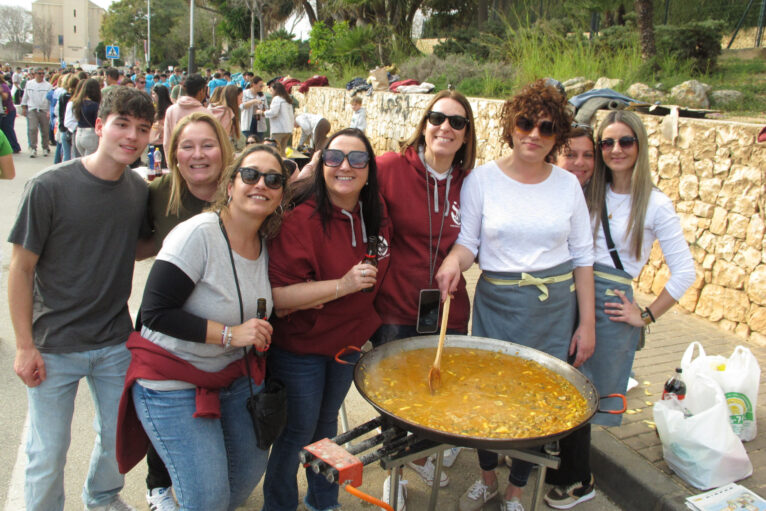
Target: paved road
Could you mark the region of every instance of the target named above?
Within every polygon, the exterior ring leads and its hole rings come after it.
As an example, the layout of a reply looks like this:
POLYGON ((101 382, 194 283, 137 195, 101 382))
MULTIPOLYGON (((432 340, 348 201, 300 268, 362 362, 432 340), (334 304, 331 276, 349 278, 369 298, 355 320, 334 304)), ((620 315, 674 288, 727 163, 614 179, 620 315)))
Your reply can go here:
MULTIPOLYGON (((23 474, 25 463, 23 444, 25 435, 26 403, 25 387, 13 372, 14 340, 7 307, 7 272, 11 245, 4 242, 0 246, 2 265, 0 308, 0 388, 2 392, 2 412, 0 416, 0 506, 7 511, 23 511, 23 474)), ((72 440, 65 474, 66 510, 82 510, 81 488, 87 469, 94 435, 92 428, 93 409, 87 386, 83 383, 78 394, 72 428, 72 440)), ((0 181, 0 237, 6 241, 26 179, 52 163, 52 157, 30 159, 26 151, 14 157, 18 176, 12 181, 0 181)), ((459 496, 478 476, 478 466, 474 452, 462 452, 454 466, 447 470, 452 483, 440 493, 438 509, 452 509, 459 496)), ((125 488, 123 494, 127 502, 140 509, 147 509, 144 498, 146 467, 142 464, 127 475, 125 488)), ((408 509, 417 511, 426 508, 428 496, 427 488, 414 472, 405 469, 404 475, 409 487, 408 509)), ((351 426, 359 424, 376 415, 373 410, 353 389, 346 401, 351 426)), ((138 309, 141 293, 151 262, 141 262, 136 265, 130 308, 133 313, 138 309)), ((365 469, 362 490, 376 496, 380 494, 385 473, 377 465, 365 469)), ((595 499, 578 507, 581 511, 613 511, 621 509, 599 491, 595 499)), ((341 499, 344 508, 348 510, 372 510, 373 508, 342 492, 341 499)), ((262 501, 261 490, 259 486, 243 509, 260 509, 262 501)), ((17 133, 23 148, 26 141, 25 121, 22 117, 17 122, 17 133)), ((499 509, 498 501, 491 501, 484 509, 499 509)), ((507 468, 501 468, 501 480, 507 477, 507 468)), ((305 484, 301 483, 301 492, 305 494, 305 484)), ((524 498, 529 500, 531 489, 524 498)))

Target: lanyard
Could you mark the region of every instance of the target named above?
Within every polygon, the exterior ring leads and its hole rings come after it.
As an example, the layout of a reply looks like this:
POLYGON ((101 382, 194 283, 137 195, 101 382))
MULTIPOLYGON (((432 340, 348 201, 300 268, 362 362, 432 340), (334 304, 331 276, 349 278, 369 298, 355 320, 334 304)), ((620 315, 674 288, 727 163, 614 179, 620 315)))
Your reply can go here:
MULTIPOLYGON (((443 212, 438 236, 436 246, 436 250, 434 251, 430 192, 429 175, 427 167, 425 173, 426 186, 427 210, 429 229, 429 288, 433 286, 433 279, 435 271, 436 261, 438 255, 438 251, 442 236, 445 219, 449 211, 448 204, 448 196, 450 188, 452 168, 448 173, 443 212)), ((438 183, 435 183, 435 194, 436 208, 438 211, 438 197, 436 193, 438 189, 438 183)), ((423 158, 424 166, 428 166, 423 158)))

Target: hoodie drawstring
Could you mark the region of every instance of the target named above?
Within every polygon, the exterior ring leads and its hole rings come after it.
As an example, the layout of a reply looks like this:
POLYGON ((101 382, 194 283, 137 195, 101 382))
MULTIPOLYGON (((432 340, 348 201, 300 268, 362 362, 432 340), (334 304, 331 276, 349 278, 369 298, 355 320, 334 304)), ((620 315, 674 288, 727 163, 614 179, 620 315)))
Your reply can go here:
MULTIPOLYGON (((351 234, 351 244, 353 248, 357 247, 356 237, 355 236, 354 219, 352 214, 344 209, 341 209, 341 213, 349 218, 350 222, 351 234)), ((366 232, 366 228, 363 215, 363 205, 361 199, 358 203, 359 205, 361 228, 363 240, 366 242, 367 236, 366 232)))

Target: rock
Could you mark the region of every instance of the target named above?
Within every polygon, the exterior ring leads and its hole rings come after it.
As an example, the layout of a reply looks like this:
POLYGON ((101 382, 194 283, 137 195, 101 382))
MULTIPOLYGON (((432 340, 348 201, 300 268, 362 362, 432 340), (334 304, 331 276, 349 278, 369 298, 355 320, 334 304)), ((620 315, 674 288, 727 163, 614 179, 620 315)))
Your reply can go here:
POLYGON ((678 303, 680 307, 681 307, 688 312, 693 313, 697 305, 700 293, 699 289, 690 288, 681 298, 678 303))
POLYGON ((703 269, 707 270, 711 270, 712 269, 715 262, 715 256, 712 254, 707 254, 704 259, 702 263, 702 265, 703 269))
POLYGON ((746 242, 749 246, 757 248, 761 246, 764 236, 764 222, 759 214, 752 215, 752 217, 748 225, 746 236, 746 242))
POLYGON ((727 233, 739 239, 746 239, 746 233, 749 222, 749 220, 747 217, 740 215, 736 213, 728 213, 728 220, 727 233))
POLYGON ((715 262, 713 269, 713 278, 712 283, 723 287, 737 289, 742 289, 744 286, 746 275, 745 271, 734 264, 720 260, 715 262))
POLYGON ((737 323, 733 321, 727 319, 723 319, 718 322, 718 327, 724 330, 725 331, 733 333, 737 325, 737 323))
POLYGON ((716 245, 716 254, 718 257, 730 262, 733 261, 734 255, 736 253, 736 249, 737 243, 734 237, 727 234, 720 237, 716 245))
POLYGON ((755 332, 751 332, 749 338, 749 342, 757 346, 762 347, 766 347, 766 335, 755 332))
POLYGON ((713 176, 714 163, 713 163, 712 159, 702 159, 704 160, 694 161, 693 165, 694 167, 694 172, 698 177, 703 178, 712 178, 713 176))
POLYGON ((754 270, 750 274, 747 283, 747 294, 751 301, 757 304, 766 306, 766 265, 761 264, 754 270))
POLYGON ((701 218, 712 219, 715 207, 711 204, 706 203, 698 200, 699 201, 694 201, 693 212, 695 215, 701 218))
POLYGON ((595 81, 589 80, 584 77, 577 77, 565 81, 562 85, 564 86, 567 97, 571 98, 572 97, 583 93, 589 90, 593 89, 595 81))
POLYGON ((669 179, 680 175, 680 160, 677 154, 663 154, 658 157, 658 173, 662 179, 669 179))
POLYGON ((626 91, 626 95, 633 98, 645 101, 651 103, 664 102, 668 96, 660 90, 651 87, 642 83, 638 82, 631 85, 626 91))
POLYGON ((750 329, 747 324, 743 323, 739 323, 733 332, 739 337, 744 340, 748 339, 750 333, 750 329))
POLYGON ((624 80, 618 79, 613 79, 606 77, 599 77, 596 81, 593 87, 595 89, 604 89, 602 88, 615 89, 620 88, 624 80))
POLYGON ((689 80, 672 88, 670 94, 671 98, 683 105, 693 108, 709 108, 710 104, 707 95, 711 87, 696 80, 689 80))
POLYGON ((709 96, 712 103, 716 105, 724 106, 729 104, 734 103, 740 102, 743 98, 743 94, 736 90, 717 90, 711 92, 709 96))
POLYGON ((696 199, 699 188, 699 182, 696 175, 686 174, 681 177, 679 184, 679 194, 681 199, 689 201, 696 199))
POLYGON ((738 266, 744 269, 748 273, 752 271, 761 263, 762 253, 758 249, 748 246, 741 246, 735 255, 733 261, 738 266))
POLYGON ((727 213, 725 209, 720 207, 715 207, 712 218, 710 228, 710 232, 714 234, 721 235, 726 232, 727 220, 727 213))
POLYGON ((749 311, 747 323, 751 330, 759 333, 766 334, 766 307, 761 307, 756 305, 752 305, 749 311))
POLYGON ((710 204, 715 204, 722 187, 722 181, 718 178, 709 178, 705 179, 701 179, 699 185, 699 195, 701 200, 710 204))

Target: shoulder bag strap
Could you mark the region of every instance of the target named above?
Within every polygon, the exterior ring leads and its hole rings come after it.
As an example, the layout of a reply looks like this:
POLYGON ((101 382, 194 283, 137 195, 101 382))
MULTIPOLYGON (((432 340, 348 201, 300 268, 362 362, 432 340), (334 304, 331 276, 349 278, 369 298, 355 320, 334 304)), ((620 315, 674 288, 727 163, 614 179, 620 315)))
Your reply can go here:
POLYGON ((601 221, 604 234, 609 253, 616 268, 620 270, 624 270, 616 248, 612 239, 610 231, 608 215, 606 203, 606 199, 604 199, 602 210, 602 214, 601 221))

